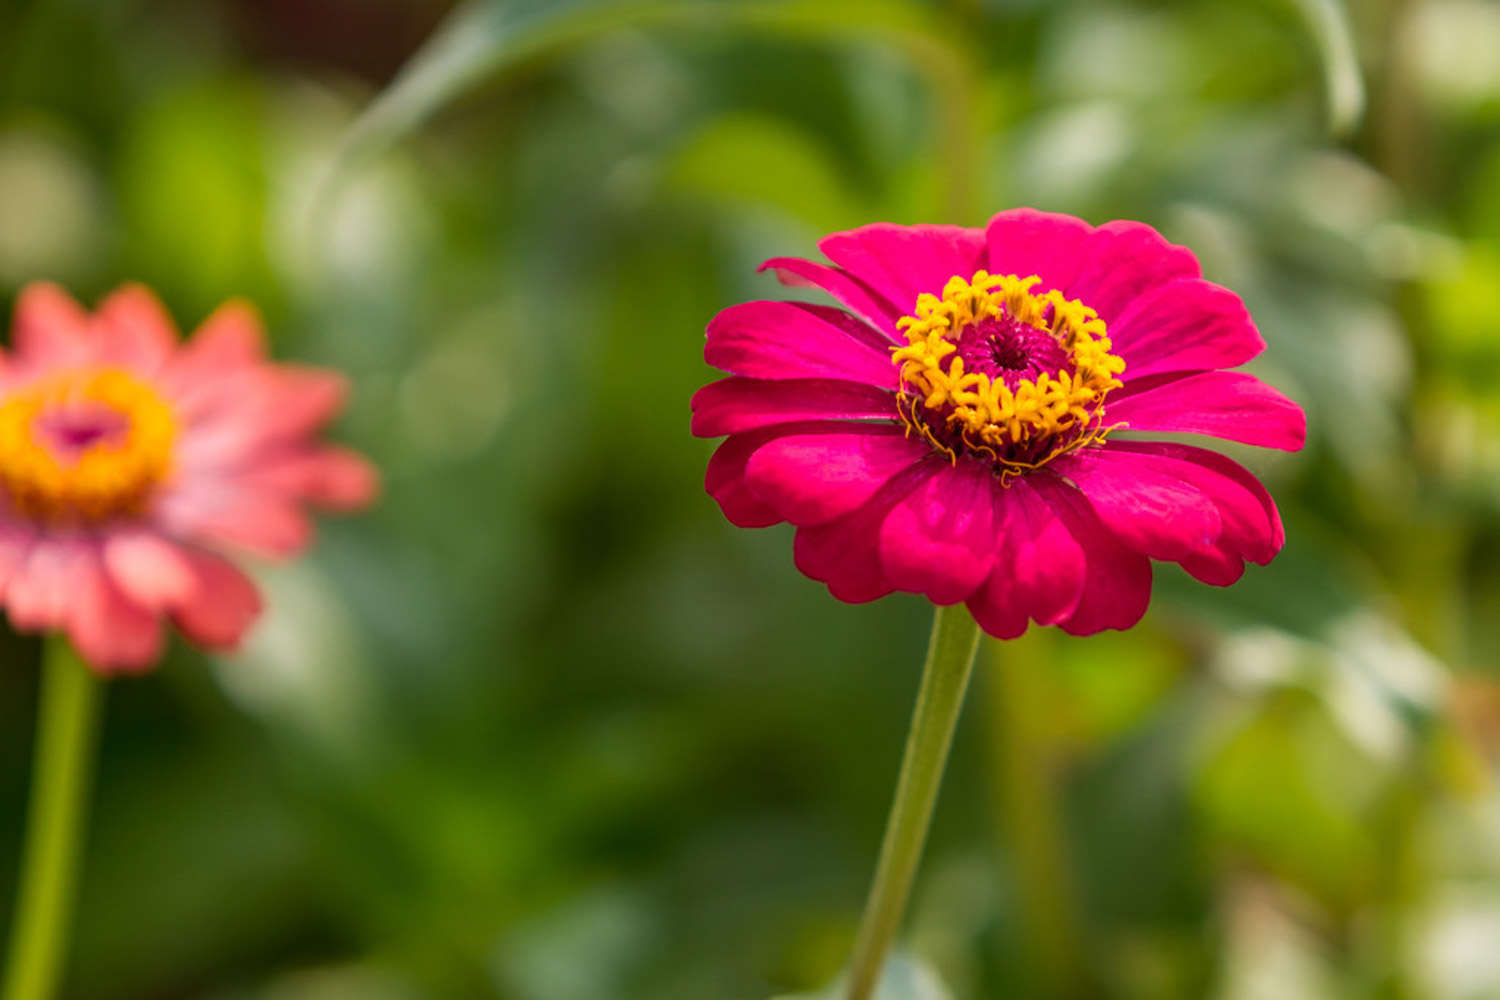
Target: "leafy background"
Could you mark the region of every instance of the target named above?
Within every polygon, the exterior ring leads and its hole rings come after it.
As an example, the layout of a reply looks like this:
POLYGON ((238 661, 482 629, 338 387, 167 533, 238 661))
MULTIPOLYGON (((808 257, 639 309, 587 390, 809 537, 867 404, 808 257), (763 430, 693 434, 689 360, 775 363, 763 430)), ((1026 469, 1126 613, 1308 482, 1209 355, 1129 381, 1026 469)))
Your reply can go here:
MULTIPOLYGON (((277 354, 345 368, 358 390, 339 432, 386 470, 385 499, 371 515, 326 525, 311 559, 257 569, 273 608, 240 655, 218 661, 179 646, 153 676, 112 684, 68 997, 308 1000, 750 998, 814 989, 834 978, 849 947, 892 786, 929 616, 916 598, 844 607, 792 569, 788 531, 731 529, 700 488, 710 445, 686 433, 705 321, 726 303, 785 294, 753 267, 772 254, 811 255, 820 233, 877 219, 974 223, 1011 204, 1147 221, 1198 251, 1208 276, 1242 291, 1271 347, 1253 367, 1307 407, 1313 439, 1301 455, 1239 455, 1272 485, 1289 527, 1284 555, 1225 592, 1159 570, 1153 611, 1131 632, 1075 641, 1044 632, 984 650, 904 943, 955 997, 1478 998, 1500 996, 1500 392, 1500 7, 1477 0, 1091 2, 550 2, 447 5, 436 0, 23 0, 0 7, 0 298, 43 276, 94 299, 126 277, 150 281, 188 327, 226 296, 248 293, 267 311, 277 354)), ((0 858, 17 855, 36 696, 36 642, 5 635, 0 683, 0 858)))

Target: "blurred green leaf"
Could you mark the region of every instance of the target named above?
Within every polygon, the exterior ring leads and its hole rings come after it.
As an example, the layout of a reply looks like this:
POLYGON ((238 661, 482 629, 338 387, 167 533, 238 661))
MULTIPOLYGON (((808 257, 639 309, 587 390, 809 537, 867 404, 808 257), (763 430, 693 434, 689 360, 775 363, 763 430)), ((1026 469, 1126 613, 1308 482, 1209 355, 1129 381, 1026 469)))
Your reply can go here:
POLYGON ((1434 336, 1432 344, 1440 364, 1449 375, 1478 397, 1495 396, 1496 385, 1493 373, 1500 362, 1500 249, 1485 242, 1470 245, 1457 272, 1426 285, 1434 336))
POLYGON ((673 188, 760 206, 771 205, 823 232, 851 228, 869 216, 869 209, 848 193, 848 185, 838 172, 828 150, 802 131, 769 117, 744 115, 719 118, 690 141, 673 164, 668 181, 673 188))
POLYGON ((1226 733, 1198 776, 1196 798, 1205 820, 1228 855, 1244 855, 1259 865, 1293 879, 1332 905, 1348 906, 1369 890, 1380 868, 1379 844, 1369 824, 1371 760, 1345 739, 1319 705, 1302 691, 1286 690, 1256 709, 1256 714, 1236 730, 1226 733))

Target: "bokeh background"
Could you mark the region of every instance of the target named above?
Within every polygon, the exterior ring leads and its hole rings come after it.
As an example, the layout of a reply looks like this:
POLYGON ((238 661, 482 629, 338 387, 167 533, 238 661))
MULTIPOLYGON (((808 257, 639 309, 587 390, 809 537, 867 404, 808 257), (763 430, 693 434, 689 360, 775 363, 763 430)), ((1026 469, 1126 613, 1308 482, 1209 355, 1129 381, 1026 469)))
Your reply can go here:
MULTIPOLYGON (((227 296, 248 294, 266 311, 276 354, 347 369, 357 394, 337 433, 384 467, 384 502, 370 515, 326 525, 310 560, 257 568, 272 609, 239 656, 211 660, 179 644, 155 675, 111 684, 69 997, 85 1000, 467 1000, 757 1000, 825 985, 844 962, 879 841, 925 644, 930 610, 916 598, 845 607, 792 568, 789 531, 733 529, 700 487, 711 445, 686 432, 706 320, 729 302, 787 294, 753 268, 768 255, 813 255, 820 234, 874 220, 977 223, 1011 205, 1144 220, 1198 251, 1208 276, 1242 292, 1271 347, 1252 367, 1307 407, 1312 440, 1300 455, 1234 452, 1273 487, 1288 524, 1285 553, 1225 592, 1159 569, 1153 609, 1134 631, 1078 641, 1047 633, 984 648, 904 941, 909 957, 957 997, 1479 1000, 1500 994, 1500 5, 1474 0, 1103 2, 499 2, 456 9, 434 0, 12 0, 0 6, 0 306, 28 279, 54 278, 91 301, 125 278, 151 282, 189 328, 227 296)), ((37 691, 37 643, 6 633, 0 650, 0 902, 13 888, 37 691)))

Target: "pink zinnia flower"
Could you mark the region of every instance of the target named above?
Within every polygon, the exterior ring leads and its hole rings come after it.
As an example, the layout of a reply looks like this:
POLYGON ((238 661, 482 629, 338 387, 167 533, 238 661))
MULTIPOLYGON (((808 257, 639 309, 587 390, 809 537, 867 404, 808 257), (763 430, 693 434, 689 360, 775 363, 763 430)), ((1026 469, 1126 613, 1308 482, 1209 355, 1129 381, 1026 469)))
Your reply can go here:
POLYGON ((1241 577, 1245 560, 1266 564, 1285 540, 1277 509, 1263 486, 1243 467, 1219 453, 1182 443, 1125 439, 1126 430, 1199 434, 1289 451, 1304 445, 1306 417, 1297 405, 1251 375, 1226 370, 1258 356, 1265 346, 1238 296, 1201 278, 1196 257, 1143 224, 1118 220, 1095 228, 1074 217, 1023 209, 999 213, 985 229, 878 224, 826 237, 819 247, 835 266, 782 257, 765 263, 787 284, 820 287, 851 311, 800 302, 754 301, 725 309, 709 324, 705 358, 733 376, 708 385, 693 398, 693 433, 727 437, 710 460, 705 484, 731 522, 743 526, 795 524, 795 564, 845 602, 865 602, 897 590, 922 594, 938 604, 964 602, 985 631, 1004 639, 1020 635, 1032 621, 1081 635, 1136 624, 1150 601, 1151 559, 1174 561, 1203 582, 1226 586, 1241 577))
POLYGON ((16 629, 65 631, 83 658, 100 671, 143 669, 155 663, 163 647, 162 618, 169 618, 189 639, 212 649, 232 649, 262 607, 255 586, 220 552, 237 551, 284 558, 308 545, 311 530, 303 503, 346 510, 369 502, 377 485, 373 469, 357 454, 318 442, 313 435, 344 406, 345 380, 332 371, 267 363, 259 319, 250 305, 232 301, 215 312, 186 343, 179 344, 173 323, 155 296, 142 286, 127 286, 111 294, 92 316, 55 285, 40 283, 24 288, 16 305, 12 350, 0 358, 0 597, 16 629))

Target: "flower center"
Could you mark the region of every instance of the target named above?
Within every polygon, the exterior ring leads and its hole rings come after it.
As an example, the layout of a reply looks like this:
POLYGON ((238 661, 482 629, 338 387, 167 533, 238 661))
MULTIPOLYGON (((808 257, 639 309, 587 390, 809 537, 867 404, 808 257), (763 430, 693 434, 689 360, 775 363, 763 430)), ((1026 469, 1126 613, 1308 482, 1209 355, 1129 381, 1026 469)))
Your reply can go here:
POLYGON ((122 370, 106 368, 69 372, 44 379, 10 394, 0 405, 0 486, 18 513, 49 522, 86 522, 139 513, 153 490, 170 472, 176 425, 170 408, 150 386, 122 370))
POLYGON ((925 293, 918 298, 914 313, 897 321, 909 344, 892 352, 902 380, 897 402, 905 424, 956 461, 959 453, 981 454, 992 460, 1003 479, 1037 468, 1059 455, 1091 443, 1100 443, 1108 430, 1103 423, 1103 402, 1108 391, 1119 386, 1124 360, 1111 353, 1104 323, 1092 309, 1053 290, 1037 296, 1030 290, 1041 278, 990 275, 980 270, 970 279, 950 277, 940 297, 925 293))

